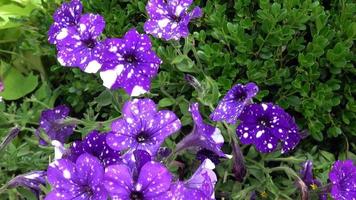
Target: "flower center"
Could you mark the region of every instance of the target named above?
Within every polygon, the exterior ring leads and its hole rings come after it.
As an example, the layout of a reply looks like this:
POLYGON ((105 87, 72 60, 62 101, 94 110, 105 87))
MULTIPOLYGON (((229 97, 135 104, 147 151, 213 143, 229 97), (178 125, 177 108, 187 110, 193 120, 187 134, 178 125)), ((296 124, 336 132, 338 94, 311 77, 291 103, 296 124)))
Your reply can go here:
POLYGON ((143 199, 143 194, 142 193, 137 191, 132 191, 134 192, 131 192, 130 196, 130 200, 143 200, 144 198, 143 199))
POLYGON ((172 15, 170 17, 172 21, 177 22, 177 23, 181 21, 181 17, 180 16, 172 15))
POLYGON ((145 132, 143 132, 139 133, 136 137, 136 141, 139 143, 143 143, 147 141, 150 137, 150 135, 149 134, 145 132))
POLYGON ((91 49, 95 47, 95 40, 91 39, 87 39, 89 40, 85 40, 82 42, 86 45, 85 46, 91 49))
POLYGON ((240 102, 245 101, 245 100, 247 97, 247 95, 245 91, 239 91, 241 92, 237 93, 236 98, 236 100, 240 102))
POLYGON ((94 193, 91 187, 87 186, 84 186, 83 189, 83 193, 87 194, 88 196, 92 196, 94 193))
POLYGON ((137 60, 136 56, 132 54, 127 54, 129 55, 125 55, 124 58, 126 62, 133 63, 137 61, 137 60))
POLYGON ((260 118, 259 117, 258 123, 259 121, 259 124, 265 127, 269 127, 270 125, 270 120, 265 116, 260 118))

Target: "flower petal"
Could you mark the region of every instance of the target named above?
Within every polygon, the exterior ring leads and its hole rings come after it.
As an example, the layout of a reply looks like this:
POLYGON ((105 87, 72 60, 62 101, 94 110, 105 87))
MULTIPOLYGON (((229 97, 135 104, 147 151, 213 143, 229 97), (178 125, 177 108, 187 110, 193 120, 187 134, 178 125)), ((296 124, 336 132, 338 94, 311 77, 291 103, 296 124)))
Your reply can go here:
POLYGON ((171 184, 172 176, 170 173, 162 164, 151 161, 152 162, 147 162, 142 168, 139 175, 137 183, 135 187, 137 191, 142 191, 145 195, 145 197, 154 197, 159 195, 165 192, 169 189, 171 184))
POLYGON ((113 165, 109 166, 105 169, 104 184, 105 187, 112 197, 116 196, 121 197, 122 197, 124 200, 126 196, 128 200, 129 199, 130 191, 134 190, 133 189, 133 182, 130 169, 125 165, 121 164, 122 165, 113 165))

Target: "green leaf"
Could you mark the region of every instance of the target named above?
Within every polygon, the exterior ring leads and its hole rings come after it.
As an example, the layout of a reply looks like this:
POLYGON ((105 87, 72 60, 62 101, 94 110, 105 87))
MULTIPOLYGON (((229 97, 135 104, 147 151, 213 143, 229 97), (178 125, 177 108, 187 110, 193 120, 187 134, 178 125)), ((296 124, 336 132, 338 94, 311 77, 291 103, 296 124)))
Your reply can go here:
POLYGON ((175 104, 175 100, 170 98, 164 98, 160 100, 158 104, 160 108, 161 107, 162 108, 170 106, 174 104, 175 104))
MULTIPOLYGON (((19 72, 19 71, 12 67, 9 67, 3 75, 4 88, 5 88, 3 92, 0 93, 0 97, 1 96, 6 100, 15 100, 20 98, 30 93, 37 87, 38 83, 38 76, 34 75, 31 73, 26 76, 25 76, 19 72)), ((1 68, 5 68, 3 62, 1 68)))

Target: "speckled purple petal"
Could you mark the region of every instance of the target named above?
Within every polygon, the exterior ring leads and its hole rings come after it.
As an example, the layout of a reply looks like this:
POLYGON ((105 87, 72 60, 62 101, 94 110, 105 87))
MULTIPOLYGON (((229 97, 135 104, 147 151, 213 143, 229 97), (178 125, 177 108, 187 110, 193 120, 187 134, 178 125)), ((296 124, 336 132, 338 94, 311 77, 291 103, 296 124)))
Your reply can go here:
POLYGON ((249 83, 245 85, 237 84, 231 88, 220 102, 216 108, 210 116, 210 118, 214 121, 220 121, 224 120, 230 124, 234 124, 237 120, 246 105, 251 102, 251 99, 256 95, 258 91, 258 86, 253 83, 249 83))
POLYGON ((82 15, 79 21, 78 26, 78 31, 83 41, 84 40, 91 40, 95 39, 102 34, 103 31, 105 27, 105 22, 103 17, 99 15, 88 13, 90 14, 86 14, 82 15))
POLYGON ((334 199, 347 200, 351 199, 354 200, 356 197, 356 166, 354 165, 352 160, 347 160, 343 161, 336 161, 333 166, 329 174, 329 179, 331 180, 332 184, 331 195, 334 199))
POLYGON ((133 132, 132 132, 130 127, 125 120, 121 119, 114 121, 112 125, 112 130, 113 132, 108 133, 107 138, 106 136, 106 141, 110 148, 111 148, 118 151, 126 149, 130 147, 134 144, 134 137, 133 132))
POLYGON ((191 133, 185 137, 178 143, 176 147, 176 151, 180 151, 187 148, 195 147, 204 148, 212 151, 218 155, 222 157, 227 157, 227 155, 222 152, 221 147, 224 143, 224 139, 219 128, 212 126, 208 124, 205 124, 199 111, 199 107, 198 103, 191 103, 189 110, 191 112, 194 123, 194 127, 191 133))
POLYGON ((147 162, 150 162, 152 158, 150 154, 146 151, 142 150, 135 150, 133 153, 135 160, 136 168, 139 173, 141 169, 147 162))
POLYGON ((190 19, 193 19, 202 17, 203 13, 202 9, 200 7, 196 7, 189 13, 190 19))
POLYGON ((122 164, 123 165, 113 165, 109 166, 105 169, 104 182, 105 187, 108 192, 110 193, 111 197, 115 197, 113 196, 119 197, 123 199, 129 199, 130 191, 134 190, 132 175, 130 170, 127 166, 122 164))
POLYGON ((80 157, 79 156, 76 162, 76 171, 77 181, 84 185, 86 184, 91 186, 100 185, 103 178, 104 171, 103 167, 100 162, 97 158, 87 153, 83 153, 80 157))
POLYGON ((71 179, 76 176, 75 169, 76 171, 75 164, 65 159, 59 159, 61 160, 57 160, 50 164, 47 170, 47 179, 50 184, 56 189, 61 188, 65 189, 73 187, 71 183, 71 179))
POLYGON ((181 200, 187 199, 192 200, 209 200, 213 199, 209 196, 206 196, 203 192, 197 189, 192 189, 185 186, 183 182, 178 182, 173 184, 172 183, 170 190, 161 197, 159 198, 166 200, 176 199, 181 200))
POLYGON ((82 11, 82 5, 80 1, 78 0, 71 0, 73 1, 67 3, 63 3, 56 11, 54 14, 53 19, 54 17, 54 22, 51 26, 48 33, 48 39, 51 44, 56 44, 57 42, 56 36, 60 33, 62 28, 73 27, 74 27, 78 24, 82 11))
POLYGON ((243 111, 240 116, 241 123, 237 126, 236 132, 242 143, 247 144, 251 143, 255 145, 258 150, 265 153, 274 151, 277 147, 280 140, 281 142, 282 153, 285 153, 295 148, 295 147, 299 142, 301 138, 300 134, 298 132, 298 128, 291 116, 278 106, 270 103, 264 103, 260 104, 253 104, 247 105, 243 111))
POLYGON ((71 200, 76 197, 72 192, 68 192, 67 190, 60 189, 57 189, 53 190, 47 194, 44 200, 71 200))
POLYGON ((47 145, 47 143, 41 138, 39 133, 42 130, 48 135, 49 139, 53 140, 57 140, 62 143, 65 143, 66 141, 73 132, 75 125, 67 125, 63 123, 63 121, 69 114, 69 108, 63 104, 52 109, 48 109, 43 111, 41 114, 40 121, 40 125, 36 132, 36 136, 39 137, 41 144, 47 145))
POLYGON ((78 21, 81 15, 82 11, 82 5, 80 1, 78 0, 73 0, 67 3, 63 3, 56 11, 53 16, 55 22, 60 23, 61 23, 62 27, 64 25, 75 25, 78 21))
POLYGON ((193 188, 202 191, 206 196, 213 197, 214 195, 214 190, 215 184, 217 181, 217 177, 213 170, 215 167, 214 163, 210 160, 206 159, 199 167, 189 180, 185 182, 186 187, 191 188, 193 188))
POLYGON ((104 166, 106 166, 114 164, 120 164, 121 162, 120 155, 120 151, 116 151, 109 147, 109 146, 106 142, 106 140, 108 133, 100 133, 97 131, 91 131, 93 132, 89 133, 83 141, 83 147, 84 151, 91 154, 98 158, 104 166))
POLYGON ((167 191, 170 187, 172 179, 172 175, 170 173, 162 164, 151 161, 151 162, 146 163, 142 168, 139 175, 136 186, 135 187, 136 191, 141 191, 145 194, 143 195, 147 198, 150 198, 155 197, 167 191))
POLYGON ((162 110, 157 113, 154 118, 153 118, 148 122, 150 131, 153 133, 154 140, 158 142, 158 143, 162 141, 167 137, 176 132, 181 128, 181 123, 180 121, 175 114, 171 111, 166 110, 162 110))

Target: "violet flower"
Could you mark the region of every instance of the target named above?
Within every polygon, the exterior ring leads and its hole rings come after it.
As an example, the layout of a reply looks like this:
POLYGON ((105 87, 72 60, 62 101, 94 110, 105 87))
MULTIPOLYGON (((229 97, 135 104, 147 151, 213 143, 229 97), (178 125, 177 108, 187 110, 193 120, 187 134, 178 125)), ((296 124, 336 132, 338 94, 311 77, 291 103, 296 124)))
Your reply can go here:
POLYGON ((201 17, 202 15, 202 11, 199 7, 195 7, 191 12, 188 12, 188 9, 192 3, 192 0, 166 0, 168 1, 160 0, 151 0, 147 3, 146 8, 149 18, 144 25, 145 32, 153 35, 153 36, 167 40, 178 40, 182 37, 187 37, 189 33, 188 27, 190 20, 201 17))
POLYGON ((166 197, 168 199, 182 199, 202 200, 202 199, 206 200, 215 199, 214 190, 217 179, 216 175, 213 170, 215 167, 214 163, 210 159, 206 159, 199 167, 189 180, 183 182, 179 181, 171 186, 170 190, 167 192, 166 197))
POLYGON ((176 146, 176 153, 184 149, 191 148, 206 149, 211 151, 221 157, 230 157, 224 153, 221 149, 224 142, 224 139, 219 128, 210 125, 205 123, 199 111, 199 103, 191 103, 189 110, 191 112, 194 123, 194 127, 191 133, 183 138, 176 146))
POLYGON ((354 165, 352 160, 347 160, 343 161, 336 161, 332 167, 332 168, 329 174, 329 179, 331 180, 332 184, 331 195, 334 199, 341 200, 355 200, 356 198, 356 166, 354 165))
POLYGON ((44 140, 40 135, 41 130, 43 130, 48 136, 50 140, 56 140, 60 142, 61 143, 65 143, 66 141, 73 132, 75 125, 69 124, 69 125, 64 123, 64 119, 69 116, 69 111, 70 111, 68 107, 64 105, 60 105, 52 109, 48 109, 43 111, 40 118, 40 125, 38 129, 36 130, 35 134, 39 139, 40 146, 41 145, 48 145, 47 141, 44 140))
POLYGON ((51 26, 48 32, 48 39, 49 43, 53 44, 57 44, 57 40, 61 39, 62 35, 58 36, 61 32, 63 35, 63 29, 66 29, 72 27, 76 27, 78 24, 79 20, 81 16, 83 7, 80 1, 81 0, 73 0, 67 3, 63 3, 55 12, 53 16, 54 22, 51 26))
POLYGON ((110 195, 112 199, 121 200, 139 200, 160 199, 164 199, 166 191, 171 187, 172 176, 168 170, 162 164, 155 162, 151 161, 144 164, 139 172, 138 176, 134 178, 133 171, 128 166, 123 164, 119 165, 111 165, 105 169, 105 178, 104 180, 105 186, 110 195))
POLYGON ((91 132, 81 141, 77 141, 73 142, 71 148, 70 146, 69 153, 63 157, 65 158, 72 161, 72 162, 76 162, 77 158, 84 153, 88 153, 94 156, 101 162, 104 167, 114 164, 121 164, 122 162, 120 155, 120 152, 115 150, 111 149, 106 142, 106 138, 108 133, 101 133, 95 130, 91 132))
POLYGON ((33 192, 35 196, 39 199, 41 194, 42 194, 41 185, 45 186, 46 184, 46 172, 44 171, 32 171, 27 173, 19 175, 10 180, 8 184, 7 183, 7 188, 23 187, 27 188, 33 192))
POLYGON ((214 121, 220 121, 224 120, 228 123, 232 124, 235 123, 242 112, 246 105, 251 103, 252 102, 252 98, 256 95, 259 90, 257 85, 254 83, 247 83, 246 85, 238 84, 234 85, 226 94, 222 100, 220 101, 218 105, 210 116, 210 118, 214 121))
POLYGON ((157 111, 156 104, 150 99, 136 99, 126 102, 122 111, 124 117, 115 121, 111 124, 112 132, 107 135, 107 144, 113 149, 118 151, 127 150, 127 154, 129 155, 137 149, 144 150, 150 153, 151 156, 155 156, 160 146, 165 139, 167 137, 179 130, 181 126, 181 122, 173 112, 166 110, 157 111))
POLYGON ((95 157, 87 153, 83 153, 74 163, 69 160, 65 159, 60 159, 55 161, 49 165, 47 172, 48 181, 52 187, 52 191, 46 196, 45 200, 57 200, 59 199, 64 200, 83 199, 81 200, 107 199, 108 195, 103 183, 104 169, 99 160, 95 157))
POLYGON ((295 148, 295 147, 299 142, 301 138, 298 132, 298 128, 293 118, 280 107, 276 105, 269 103, 264 103, 260 104, 253 104, 247 105, 243 111, 240 116, 241 123, 237 126, 236 132, 240 140, 244 144, 254 144, 258 151, 266 153, 274 151, 277 147, 279 141, 283 142, 282 143, 282 153, 287 152, 295 148))
POLYGON ((58 62, 63 66, 78 67, 82 70, 88 73, 96 73, 101 67, 101 48, 103 47, 102 43, 98 39, 102 32, 105 26, 105 22, 102 16, 94 14, 85 14, 80 17, 77 26, 73 27, 62 28, 60 32, 56 37, 57 43, 57 51, 58 49, 57 58, 58 62))
POLYGON ((152 78, 156 76, 160 65, 162 62, 160 59, 152 49, 152 45, 148 35, 138 33, 135 29, 131 29, 126 33, 122 39, 107 39, 104 43, 104 49, 102 54, 103 62, 103 66, 100 73, 100 76, 103 81, 104 86, 110 89, 114 89, 123 88, 130 96, 138 96, 149 91, 152 78))

